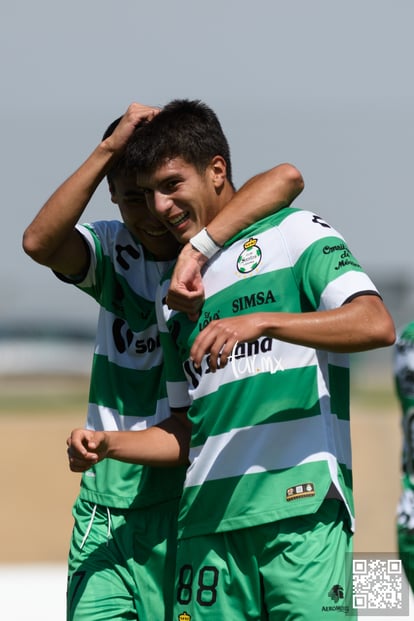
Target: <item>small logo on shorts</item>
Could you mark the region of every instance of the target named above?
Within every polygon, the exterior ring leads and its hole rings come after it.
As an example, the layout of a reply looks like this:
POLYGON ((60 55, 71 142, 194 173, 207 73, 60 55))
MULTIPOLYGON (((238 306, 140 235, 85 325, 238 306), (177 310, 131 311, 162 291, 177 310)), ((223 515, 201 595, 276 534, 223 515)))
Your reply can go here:
POLYGON ((322 606, 321 611, 330 613, 332 612, 346 614, 344 615, 348 616, 350 612, 350 606, 344 603, 345 601, 345 597, 344 590, 343 586, 339 584, 334 584, 328 593, 328 595, 333 602, 334 605, 322 606))
POLYGON ((178 619, 178 621, 191 621, 191 616, 186 612, 182 612, 184 613, 179 614, 178 619))
POLYGON ((335 584, 331 589, 328 594, 328 595, 336 604, 339 600, 344 598, 344 590, 342 586, 338 584, 335 584))
POLYGON ((303 484, 297 485, 293 487, 288 488, 286 491, 286 500, 289 501, 301 498, 314 496, 315 494, 314 483, 305 483, 303 484))

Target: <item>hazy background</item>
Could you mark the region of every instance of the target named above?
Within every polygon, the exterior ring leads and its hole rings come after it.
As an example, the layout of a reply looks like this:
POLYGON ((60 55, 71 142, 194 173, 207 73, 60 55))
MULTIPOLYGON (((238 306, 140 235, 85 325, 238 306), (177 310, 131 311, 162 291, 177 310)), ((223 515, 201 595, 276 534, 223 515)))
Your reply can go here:
MULTIPOLYGON (((62 285, 44 268, 32 262, 21 250, 22 232, 51 193, 92 151, 106 126, 134 101, 161 106, 174 98, 201 98, 217 111, 231 145, 237 185, 255 173, 286 160, 300 168, 307 186, 296 204, 316 211, 343 233, 352 249, 385 295, 398 324, 411 318, 413 289, 411 188, 414 135, 413 27, 414 7, 412 0, 289 0, 258 0, 254 3, 241 0, 142 2, 138 0, 75 0, 65 3, 50 0, 2 2, 0 10, 1 105, 0 121, 3 221, 0 268, 0 330, 25 330, 32 324, 55 322, 92 329, 97 315, 94 303, 69 287, 62 285)), ((118 216, 108 199, 106 187, 101 187, 85 215, 85 220, 118 216)))
MULTIPOLYGON (((300 168, 307 185, 296 205, 316 211, 339 230, 381 290, 398 326, 414 317, 413 226, 411 188, 414 143, 413 0, 231 0, 142 2, 138 0, 36 0, 0 0, 0 40, 1 86, 0 111, 2 226, 0 252, 0 376, 4 380, 0 393, 6 401, 1 419, 3 446, 10 448, 6 422, 17 418, 19 446, 27 440, 27 458, 7 462, 8 469, 0 469, 21 503, 28 489, 36 494, 36 485, 27 476, 33 471, 40 486, 51 479, 50 465, 36 475, 31 428, 11 411, 6 391, 10 389, 9 371, 44 370, 64 371, 63 366, 88 374, 92 345, 71 339, 64 351, 53 339, 43 348, 8 338, 49 332, 92 333, 96 318, 96 304, 73 288, 63 285, 46 269, 32 262, 21 250, 22 232, 51 193, 91 153, 107 125, 134 101, 161 106, 174 98, 201 98, 217 112, 230 142, 237 186, 256 173, 286 160, 300 168), (16 476, 16 461, 22 466, 22 484, 16 476)), ((356 470, 366 475, 368 488, 359 494, 361 523, 383 541, 376 520, 372 521, 372 505, 382 517, 387 512, 387 535, 394 533, 394 508, 398 494, 399 420, 396 404, 382 399, 383 410, 389 411, 390 443, 374 439, 381 428, 378 417, 356 436, 356 470), (378 466, 390 471, 381 451, 391 460, 391 493, 384 489, 378 466), (379 449, 381 457, 371 457, 367 447, 379 449), (357 461, 367 454, 362 468, 357 461)), ((56 589, 51 577, 29 567, 25 578, 22 568, 0 567, 0 587, 4 618, 43 620, 64 619, 65 557, 62 553, 59 567, 51 570, 59 585, 56 589)), ((390 392, 390 349, 367 355, 363 373, 353 374, 365 387, 370 369, 375 382, 390 392), (379 357, 383 362, 383 374, 371 362, 379 357)), ((86 212, 84 220, 118 217, 103 184, 86 212)), ((66 476, 64 441, 68 423, 55 446, 66 476)), ((17 538, 26 531, 17 521, 9 536, 17 538)), ((46 515, 50 511, 35 501, 30 508, 46 515)), ((47 532, 35 532, 30 540, 49 539, 47 532)), ((83 419, 86 393, 75 412, 83 419)), ((13 499, 5 501, 9 517, 13 517, 13 499)), ((37 413, 30 411, 31 426, 38 427, 37 413)), ((69 528, 71 497, 64 510, 69 528)), ((56 486, 64 492, 70 484, 63 482, 56 486)), ((23 519, 28 509, 15 512, 23 519)), ((61 534, 61 546, 69 539, 61 534)))

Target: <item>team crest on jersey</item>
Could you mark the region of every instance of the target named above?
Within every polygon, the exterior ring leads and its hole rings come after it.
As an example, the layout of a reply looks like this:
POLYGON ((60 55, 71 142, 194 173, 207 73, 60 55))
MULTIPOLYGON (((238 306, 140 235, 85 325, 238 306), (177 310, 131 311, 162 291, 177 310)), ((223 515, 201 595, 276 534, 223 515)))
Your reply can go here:
POLYGON ((178 617, 178 621, 191 621, 191 616, 186 612, 182 612, 178 617))
POLYGON ((262 252, 257 243, 258 240, 254 238, 250 238, 248 241, 243 244, 243 250, 239 256, 237 260, 237 268, 240 273, 244 274, 249 273, 256 269, 260 263, 262 259, 262 252))
POLYGON ((286 500, 288 501, 311 496, 315 495, 314 483, 304 483, 302 484, 291 487, 286 490, 286 500))

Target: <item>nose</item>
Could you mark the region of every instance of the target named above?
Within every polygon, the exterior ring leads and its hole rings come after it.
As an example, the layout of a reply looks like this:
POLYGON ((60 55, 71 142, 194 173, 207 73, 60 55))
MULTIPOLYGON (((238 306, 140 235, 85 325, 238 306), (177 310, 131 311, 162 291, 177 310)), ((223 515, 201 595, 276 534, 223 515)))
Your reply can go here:
POLYGON ((152 198, 153 202, 153 206, 155 213, 159 216, 165 216, 171 208, 172 204, 171 198, 167 195, 163 193, 158 191, 154 191, 152 198))

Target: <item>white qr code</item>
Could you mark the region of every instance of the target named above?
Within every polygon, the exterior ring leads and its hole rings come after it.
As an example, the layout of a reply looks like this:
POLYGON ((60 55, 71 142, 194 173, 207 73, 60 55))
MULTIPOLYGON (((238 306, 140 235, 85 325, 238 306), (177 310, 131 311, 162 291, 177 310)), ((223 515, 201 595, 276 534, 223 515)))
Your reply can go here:
POLYGON ((353 603, 353 608, 358 611, 359 616, 365 615, 390 616, 408 616, 409 592, 408 585, 401 562, 393 553, 371 554, 355 554, 352 563, 353 603))

